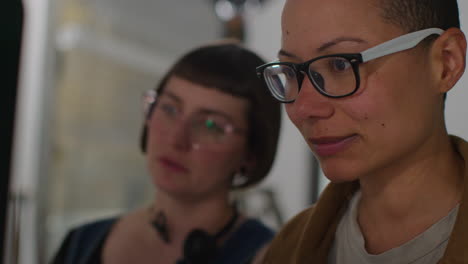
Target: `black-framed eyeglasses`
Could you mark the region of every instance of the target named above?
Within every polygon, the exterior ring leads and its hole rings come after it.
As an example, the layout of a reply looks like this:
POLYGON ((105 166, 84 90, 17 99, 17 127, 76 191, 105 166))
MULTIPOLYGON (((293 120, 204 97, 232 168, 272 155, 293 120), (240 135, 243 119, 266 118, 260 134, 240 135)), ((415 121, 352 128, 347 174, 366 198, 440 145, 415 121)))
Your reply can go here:
POLYGON ((299 93, 305 74, 309 79, 318 92, 325 96, 333 98, 339 98, 348 96, 353 94, 358 90, 360 83, 359 65, 374 59, 416 47, 421 41, 434 34, 440 35, 445 31, 438 28, 430 28, 403 35, 368 49, 360 53, 340 54, 332 54, 314 58, 303 63, 279 62, 280 61, 265 64, 256 68, 257 76, 263 79, 267 85, 272 95, 281 102, 286 103, 290 103, 295 101, 299 93))

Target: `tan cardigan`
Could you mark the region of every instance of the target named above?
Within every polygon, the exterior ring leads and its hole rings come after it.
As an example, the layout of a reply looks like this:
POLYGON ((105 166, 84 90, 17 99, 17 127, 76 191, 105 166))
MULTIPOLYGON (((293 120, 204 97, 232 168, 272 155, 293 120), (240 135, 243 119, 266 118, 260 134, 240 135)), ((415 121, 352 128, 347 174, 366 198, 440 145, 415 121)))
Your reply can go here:
MULTIPOLYGON (((263 264, 304 264, 327 263, 328 253, 333 241, 335 232, 340 219, 346 209, 348 203, 354 193, 359 187, 358 182, 350 182, 352 183, 329 184, 314 207, 307 209, 296 216, 290 221, 286 225, 274 239, 266 253, 263 264)), ((468 263, 468 192, 464 191, 460 205, 456 221, 447 246, 444 256, 438 263, 441 264, 451 264, 468 263)), ((468 143, 462 139, 452 136, 451 138, 454 145, 465 161, 464 179, 468 179, 468 143)), ((468 180, 464 180, 464 190, 468 190, 468 180)))

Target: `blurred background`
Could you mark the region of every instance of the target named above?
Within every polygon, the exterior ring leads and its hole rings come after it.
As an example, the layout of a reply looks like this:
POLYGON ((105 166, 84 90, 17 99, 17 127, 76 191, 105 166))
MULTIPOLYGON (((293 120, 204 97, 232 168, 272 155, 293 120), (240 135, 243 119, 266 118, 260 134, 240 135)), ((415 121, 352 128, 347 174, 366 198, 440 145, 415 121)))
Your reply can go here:
MULTIPOLYGON (((141 125, 143 120, 141 101, 143 91, 154 87, 169 66, 183 53, 195 46, 226 37, 237 38, 268 61, 275 59, 280 46, 280 14, 284 1, 278 0, 84 0, 23 0, 23 8, 25 13, 18 94, 10 188, 5 263, 19 263, 26 264, 47 263, 69 228, 93 219, 118 214, 149 203, 153 194, 144 159, 138 148, 141 125)), ((253 216, 259 217, 276 229, 295 214, 315 201, 319 193, 327 183, 301 136, 283 112, 283 124, 277 158, 271 174, 260 186, 239 195, 244 210, 253 216)), ((468 83, 466 75, 448 97, 446 113, 450 133, 468 138, 468 108, 464 102, 468 96, 468 83)), ((460 2, 463 26, 468 18, 468 3, 460 2)))

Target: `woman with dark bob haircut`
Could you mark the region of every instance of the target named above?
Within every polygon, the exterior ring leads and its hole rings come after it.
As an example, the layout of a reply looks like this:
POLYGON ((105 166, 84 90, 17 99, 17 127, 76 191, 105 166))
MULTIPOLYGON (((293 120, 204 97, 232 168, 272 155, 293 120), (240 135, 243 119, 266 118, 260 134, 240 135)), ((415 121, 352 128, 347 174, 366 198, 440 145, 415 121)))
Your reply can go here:
POLYGON ((233 189, 248 187, 260 182, 269 172, 275 157, 280 126, 280 106, 269 93, 263 82, 256 77, 255 68, 265 62, 259 56, 234 42, 222 42, 194 49, 179 59, 165 75, 157 87, 146 94, 145 99, 147 111, 141 138, 141 148, 146 155, 148 167, 156 191, 152 205, 114 218, 102 220, 81 226, 70 231, 55 258, 54 263, 176 263, 181 264, 208 263, 237 264, 249 261, 273 238, 273 231, 256 219, 249 218, 240 212, 230 200, 230 193, 233 189))

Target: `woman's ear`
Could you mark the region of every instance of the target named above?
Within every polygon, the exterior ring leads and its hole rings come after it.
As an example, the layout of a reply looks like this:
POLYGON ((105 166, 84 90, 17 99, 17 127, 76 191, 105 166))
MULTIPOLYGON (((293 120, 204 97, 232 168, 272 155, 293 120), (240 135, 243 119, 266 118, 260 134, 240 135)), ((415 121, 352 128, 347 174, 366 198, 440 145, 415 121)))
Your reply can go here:
POLYGON ((250 154, 247 154, 247 158, 241 163, 239 168, 237 170, 233 175, 232 182, 231 186, 241 186, 248 182, 250 177, 250 173, 254 171, 255 169, 256 163, 254 155, 250 154))
POLYGON ((457 82, 463 74, 465 69, 466 49, 467 45, 464 33, 459 28, 450 28, 435 40, 431 49, 432 53, 432 57, 435 61, 437 66, 437 76, 435 76, 440 84, 439 87, 439 92, 444 93, 448 92, 457 82))

